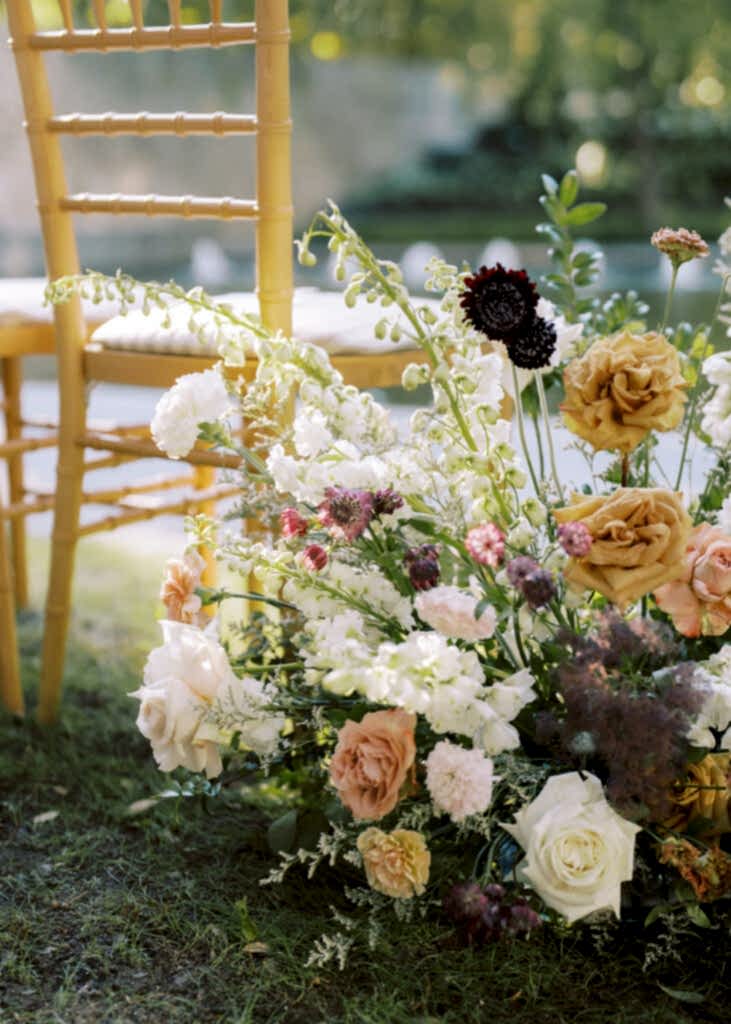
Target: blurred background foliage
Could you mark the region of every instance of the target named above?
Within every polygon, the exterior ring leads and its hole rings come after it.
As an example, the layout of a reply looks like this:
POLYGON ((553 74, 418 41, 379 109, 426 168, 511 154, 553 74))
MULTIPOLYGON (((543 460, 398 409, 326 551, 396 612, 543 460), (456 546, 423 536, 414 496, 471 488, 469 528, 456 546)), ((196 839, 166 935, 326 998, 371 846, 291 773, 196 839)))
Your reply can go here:
MULTIPOLYGON (((520 235, 531 227, 521 216, 528 196, 534 196, 539 170, 557 172, 577 162, 585 186, 602 191, 615 215, 598 229, 623 237, 644 234, 661 220, 690 219, 701 229, 715 230, 721 195, 731 189, 731 6, 724 0, 435 0, 290 0, 294 61, 340 61, 366 53, 408 62, 438 61, 440 74, 474 113, 472 136, 457 145, 441 145, 438 139, 417 158, 402 165, 395 150, 393 167, 376 180, 355 183, 353 194, 342 199, 380 235, 410 236, 428 214, 450 218, 437 233, 463 237, 477 208, 499 198, 497 231, 520 235)), ((252 0, 226 0, 225 16, 234 20, 252 16, 252 0)), ((207 20, 208 0, 185 0, 183 10, 186 21, 207 20)), ((39 18, 49 26, 59 20, 55 0, 33 0, 39 18)), ((130 20, 127 0, 112 0, 106 5, 110 21, 123 25, 130 20)), ((166 0, 147 0, 146 17, 151 24, 168 18, 166 0)), ((79 21, 91 20, 89 0, 76 0, 79 21)))
MULTIPOLYGON (((722 196, 731 190, 731 0, 495 0, 290 0, 295 79, 317 65, 349 67, 370 60, 415 71, 404 88, 420 89, 424 80, 416 70, 428 67, 459 109, 463 127, 451 134, 438 129, 417 151, 403 150, 394 137, 391 160, 357 174, 347 173, 347 194, 335 194, 373 239, 400 241, 428 237, 438 241, 465 239, 483 233, 487 218, 492 233, 521 238, 532 236, 539 172, 558 174, 576 164, 585 187, 608 200, 612 215, 595 226, 597 238, 643 238, 661 222, 688 223, 710 235, 718 232, 722 196)), ((42 28, 61 27, 58 0, 31 0, 42 28)), ((189 23, 209 19, 209 0, 183 0, 183 19, 189 23)), ((105 6, 110 25, 130 24, 128 0, 110 0, 105 6)), ((253 0, 224 0, 224 16, 230 20, 252 17, 253 0)), ((167 0, 146 0, 144 17, 150 25, 168 20, 167 0)), ((94 25, 90 0, 74 0, 78 25, 94 25)), ((340 125, 344 147, 355 129, 340 125)), ((312 211, 299 209, 302 223, 312 211)), ((300 118, 297 131, 308 131, 300 118)))

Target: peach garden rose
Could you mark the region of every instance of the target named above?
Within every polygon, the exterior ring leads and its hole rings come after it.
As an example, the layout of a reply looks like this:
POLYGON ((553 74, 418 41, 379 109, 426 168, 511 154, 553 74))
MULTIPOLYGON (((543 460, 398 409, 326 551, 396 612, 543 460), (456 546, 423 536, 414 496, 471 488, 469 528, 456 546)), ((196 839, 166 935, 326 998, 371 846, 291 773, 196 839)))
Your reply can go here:
POLYGON ((702 635, 721 636, 731 627, 731 536, 719 528, 705 523, 696 527, 689 537, 683 569, 675 580, 667 583, 656 590, 654 596, 658 606, 670 616, 679 632, 688 637, 697 637, 702 635))
POLYGON ((348 719, 338 734, 338 741, 330 767, 330 778, 342 802, 358 820, 380 820, 396 806, 402 788, 413 765, 416 751, 414 736, 416 716, 399 708, 367 713, 359 723, 348 719))

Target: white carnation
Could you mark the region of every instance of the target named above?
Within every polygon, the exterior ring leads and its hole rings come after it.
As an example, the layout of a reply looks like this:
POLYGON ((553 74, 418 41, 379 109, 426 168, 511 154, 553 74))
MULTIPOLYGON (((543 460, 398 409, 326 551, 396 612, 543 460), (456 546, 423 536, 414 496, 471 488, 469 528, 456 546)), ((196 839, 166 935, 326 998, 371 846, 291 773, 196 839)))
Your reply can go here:
POLYGON ((460 822, 470 815, 482 813, 490 806, 494 781, 493 762, 477 749, 466 749, 447 741, 439 741, 426 759, 427 777, 427 788, 437 811, 449 814, 453 821, 460 822))
POLYGON ((214 423, 220 420, 232 410, 233 404, 222 375, 214 367, 201 372, 183 375, 176 382, 158 401, 151 424, 152 437, 159 449, 174 459, 185 457, 195 445, 201 423, 214 423))
POLYGON ((494 633, 496 624, 496 612, 491 605, 486 606, 478 618, 474 617, 478 602, 471 594, 453 586, 437 586, 418 595, 414 603, 417 611, 422 620, 444 636, 469 641, 477 641, 491 637, 494 633))

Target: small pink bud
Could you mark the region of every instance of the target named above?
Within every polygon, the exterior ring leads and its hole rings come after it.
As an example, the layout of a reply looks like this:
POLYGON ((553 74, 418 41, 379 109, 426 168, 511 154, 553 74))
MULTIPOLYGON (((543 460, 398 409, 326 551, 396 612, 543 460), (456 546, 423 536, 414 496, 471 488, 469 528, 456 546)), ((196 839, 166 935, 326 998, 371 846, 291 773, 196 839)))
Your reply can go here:
POLYGON ((593 543, 592 534, 584 523, 575 521, 562 524, 558 527, 558 539, 561 546, 568 555, 579 558, 586 556, 591 548, 593 543))
POLYGON ((325 549, 316 544, 310 544, 302 551, 302 564, 304 568, 311 572, 318 572, 325 568, 328 562, 328 555, 325 549))
POLYGON ((294 508, 286 508, 280 514, 279 518, 282 535, 288 539, 299 536, 305 536, 308 530, 308 524, 306 519, 294 508))

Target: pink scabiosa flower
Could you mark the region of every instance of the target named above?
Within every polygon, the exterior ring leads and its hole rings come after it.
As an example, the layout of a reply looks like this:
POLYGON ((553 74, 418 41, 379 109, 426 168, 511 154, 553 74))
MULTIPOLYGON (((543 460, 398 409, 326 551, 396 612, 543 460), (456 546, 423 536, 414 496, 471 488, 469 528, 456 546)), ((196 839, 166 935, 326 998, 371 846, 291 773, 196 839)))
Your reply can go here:
POLYGON ((328 555, 325 549, 319 545, 315 544, 311 544, 304 548, 301 558, 301 564, 307 571, 314 572, 319 572, 324 569, 328 562, 328 555))
POLYGON ((308 524, 306 519, 294 508, 286 508, 280 514, 279 519, 282 536, 288 539, 301 536, 305 536, 308 531, 308 524))
POLYGON ((416 590, 425 591, 437 586, 440 576, 440 570, 438 558, 439 550, 436 545, 426 544, 408 550, 404 557, 404 563, 408 571, 410 581, 416 590))
POLYGON ((698 233, 683 227, 676 229, 664 227, 654 232, 651 238, 651 244, 661 252, 665 254, 676 267, 695 258, 704 258, 708 256, 710 251, 708 245, 698 233))
POLYGON ((318 516, 322 525, 326 527, 334 538, 351 542, 358 538, 365 531, 373 516, 373 497, 370 492, 336 487, 328 487, 325 492, 325 500, 318 506, 318 516))
POLYGON ((499 566, 504 558, 505 544, 505 538, 503 532, 493 523, 486 523, 470 529, 464 542, 468 552, 473 559, 480 564, 495 568, 499 566))
POLYGON ((376 491, 373 495, 373 505, 372 512, 374 518, 393 513, 404 506, 403 498, 397 493, 389 488, 376 491))
POLYGON ((507 270, 498 263, 490 269, 483 265, 476 274, 464 278, 464 291, 460 294, 460 301, 465 317, 474 328, 492 340, 509 341, 531 326, 535 318, 535 309, 539 298, 535 285, 524 270, 507 270))
POLYGON ((578 558, 584 557, 589 551, 593 543, 593 538, 591 533, 584 523, 579 521, 572 521, 559 525, 558 530, 558 540, 564 551, 570 556, 578 558))

